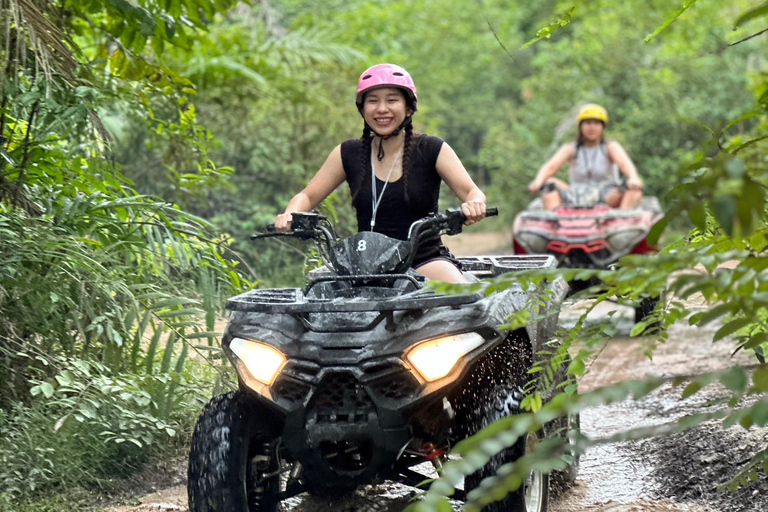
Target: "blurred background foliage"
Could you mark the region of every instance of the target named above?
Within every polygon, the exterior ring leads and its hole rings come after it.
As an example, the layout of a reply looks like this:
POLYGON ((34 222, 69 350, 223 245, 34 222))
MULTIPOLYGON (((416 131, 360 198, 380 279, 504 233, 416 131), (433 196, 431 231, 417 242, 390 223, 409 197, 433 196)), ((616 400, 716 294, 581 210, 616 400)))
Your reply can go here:
MULTIPOLYGON (((271 284, 300 279, 298 253, 264 243, 248 244, 246 235, 270 221, 317 170, 335 144, 360 133, 362 124, 353 105, 354 88, 361 69, 380 61, 400 63, 412 73, 419 89, 420 109, 414 121, 417 130, 440 136, 452 145, 492 203, 501 205, 502 219, 486 223, 486 229, 503 229, 530 199, 525 185, 559 144, 576 137, 575 116, 580 104, 592 101, 606 105, 612 117, 607 134, 625 145, 647 183, 647 193, 662 197, 676 182, 680 163, 691 159, 710 134, 701 125, 717 130, 752 107, 766 56, 758 40, 729 47, 746 29, 734 32, 722 18, 749 7, 748 0, 722 6, 701 2, 650 43, 641 42, 673 12, 665 0, 650 1, 641 14, 633 2, 600 1, 578 3, 577 17, 543 43, 520 49, 543 26, 557 19, 573 2, 540 1, 525 3, 484 0, 472 4, 450 0, 437 3, 426 1, 325 2, 284 0, 243 5, 215 17, 207 31, 191 38, 190 48, 172 48, 157 60, 195 83, 194 103, 199 121, 213 136, 208 148, 212 161, 237 171, 225 182, 208 181, 208 186, 186 191, 178 176, 196 170, 184 165, 170 135, 147 130, 146 121, 118 108, 111 114, 123 121, 113 149, 125 172, 141 190, 161 195, 208 219, 233 236, 235 245, 258 270, 260 279, 271 284)), ((345 228, 353 229, 344 186, 335 201, 345 228)), ((455 205, 456 200, 446 189, 442 199, 445 206, 455 205)), ((677 233, 685 229, 685 223, 675 224, 677 233)))
MULTIPOLYGON (((766 117, 768 102, 764 2, 756 0, 722 2, 647 0, 534 0, 529 2, 444 0, 250 0, 4 0, 0 5, 0 435, 0 505, 45 495, 69 485, 91 488, 104 485, 104 476, 135 470, 169 439, 187 431, 212 383, 226 386, 226 377, 206 365, 216 359, 217 320, 226 296, 252 285, 298 285, 306 252, 305 246, 248 242, 248 235, 269 223, 314 174, 336 143, 360 135, 363 126, 353 103, 356 80, 365 67, 383 61, 404 65, 416 79, 420 100, 415 129, 445 138, 502 215, 477 227, 503 231, 530 198, 526 184, 559 144, 576 137, 575 111, 584 102, 601 102, 612 114, 607 134, 625 145, 646 182, 646 193, 661 197, 672 232, 694 231, 670 250, 694 249, 676 265, 688 265, 707 251, 739 250, 752 257, 763 251, 766 117), (104 448, 84 457, 92 440, 101 440, 104 448)), ((323 205, 343 235, 355 227, 344 186, 323 205)), ((723 314, 738 316, 766 306, 753 302, 723 314)), ((764 340, 744 334, 744 344, 758 350, 764 340)), ((446 189, 441 199, 445 207, 458 203, 446 189)), ((642 281, 641 264, 629 282, 642 281)))

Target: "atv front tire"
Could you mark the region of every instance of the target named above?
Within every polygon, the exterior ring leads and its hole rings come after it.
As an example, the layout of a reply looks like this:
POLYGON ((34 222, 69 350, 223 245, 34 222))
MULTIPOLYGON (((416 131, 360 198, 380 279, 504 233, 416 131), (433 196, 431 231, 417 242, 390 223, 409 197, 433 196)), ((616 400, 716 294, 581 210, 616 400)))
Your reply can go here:
POLYGON ((234 392, 215 397, 207 404, 199 418, 193 435, 189 457, 188 476, 188 495, 190 512, 275 512, 279 502, 280 480, 277 474, 280 467, 277 450, 278 439, 270 434, 269 412, 242 392, 234 392))

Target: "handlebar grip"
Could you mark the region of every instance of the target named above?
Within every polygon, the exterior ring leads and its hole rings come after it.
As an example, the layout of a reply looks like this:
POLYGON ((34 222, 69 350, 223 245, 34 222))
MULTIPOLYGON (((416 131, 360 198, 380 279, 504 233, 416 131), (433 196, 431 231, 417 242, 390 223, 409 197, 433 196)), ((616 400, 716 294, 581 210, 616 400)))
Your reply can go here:
POLYGON ((486 209, 486 217, 498 216, 498 208, 494 207, 491 207, 486 209))
POLYGON ((270 224, 266 226, 265 225, 264 231, 267 233, 273 233, 277 231, 275 225, 276 224, 270 224))

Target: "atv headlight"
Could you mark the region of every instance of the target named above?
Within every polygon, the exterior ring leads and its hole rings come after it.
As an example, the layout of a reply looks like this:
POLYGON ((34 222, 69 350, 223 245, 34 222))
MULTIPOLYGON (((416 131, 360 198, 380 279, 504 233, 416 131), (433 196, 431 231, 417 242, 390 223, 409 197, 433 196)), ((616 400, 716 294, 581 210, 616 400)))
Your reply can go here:
POLYGON ((460 358, 482 344, 485 340, 480 334, 472 332, 427 340, 418 344, 406 354, 406 359, 419 373, 428 382, 432 382, 448 375, 460 358))
POLYGON ((546 238, 540 235, 528 232, 521 232, 513 235, 520 245, 527 249, 534 254, 538 254, 546 252, 548 242, 546 238))
POLYGON ((241 360, 252 376, 257 380, 265 384, 270 385, 284 364, 286 360, 285 356, 272 346, 263 343, 236 337, 231 340, 229 347, 232 352, 241 360))

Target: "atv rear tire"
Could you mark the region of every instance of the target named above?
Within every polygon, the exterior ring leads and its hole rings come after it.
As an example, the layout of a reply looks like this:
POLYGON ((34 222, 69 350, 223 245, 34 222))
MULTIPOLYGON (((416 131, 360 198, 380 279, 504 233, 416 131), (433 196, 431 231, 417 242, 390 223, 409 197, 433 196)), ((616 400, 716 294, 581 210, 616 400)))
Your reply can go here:
MULTIPOLYGON (((524 386, 529 377, 527 372, 532 362, 531 350, 527 336, 510 336, 473 369, 456 399, 457 429, 462 436, 472 435, 499 419, 517 414, 524 386)), ((549 492, 549 475, 536 472, 528 476, 519 489, 508 494, 504 499, 485 506, 482 512, 546 512, 549 492)), ((478 487, 484 478, 495 475, 500 467, 519 458, 538 443, 537 434, 530 434, 525 438, 519 439, 514 445, 493 457, 482 469, 465 479, 465 489, 467 493, 478 487)))
MULTIPOLYGON (((647 319, 647 318, 654 310, 660 299, 658 295, 654 297, 646 297, 642 298, 640 304, 635 307, 635 315, 634 319, 636 324, 647 319)), ((650 335, 657 334, 661 327, 660 322, 656 321, 647 325, 644 331, 645 335, 650 335)))
POLYGON ((188 478, 189 512, 274 512, 279 502, 280 480, 276 473, 280 467, 277 448, 279 439, 270 434, 268 411, 241 392, 234 392, 215 397, 207 404, 199 418, 193 435, 189 457, 188 478))
MULTIPOLYGON (((580 417, 579 413, 569 414, 565 417, 559 418, 550 423, 546 428, 548 429, 548 436, 557 435, 565 437, 569 446, 568 453, 573 454, 573 447, 580 430, 580 417)), ((550 490, 554 495, 559 496, 575 484, 578 474, 580 459, 580 455, 572 455, 571 463, 563 470, 551 472, 550 481, 550 490)))
MULTIPOLYGON (((481 510, 484 512, 546 512, 548 507, 549 487, 549 474, 534 471, 526 477, 518 489, 509 493, 504 499, 487 505, 481 510)), ((533 450, 538 443, 539 439, 536 433, 529 433, 526 437, 519 439, 515 445, 494 456, 482 469, 465 479, 465 489, 467 493, 479 486, 483 479, 495 475, 501 466, 514 461, 525 454, 533 450)), ((503 392, 495 397, 489 397, 489 401, 486 405, 486 414, 478 419, 482 423, 490 424, 499 419, 515 413, 519 398, 504 397, 503 392), (507 408, 514 403, 515 409, 507 408)))
POLYGON ((658 296, 654 297, 646 297, 642 298, 640 304, 635 307, 635 323, 645 320, 645 318, 653 312, 656 306, 659 301, 659 297, 658 296))

